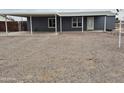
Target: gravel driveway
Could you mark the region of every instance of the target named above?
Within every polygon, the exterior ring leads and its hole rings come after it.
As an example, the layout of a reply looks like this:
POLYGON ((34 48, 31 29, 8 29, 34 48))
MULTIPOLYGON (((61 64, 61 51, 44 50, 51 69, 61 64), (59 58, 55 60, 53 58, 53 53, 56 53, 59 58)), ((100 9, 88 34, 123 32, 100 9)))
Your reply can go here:
POLYGON ((29 36, 18 36, 0 37, 0 82, 47 82, 45 83, 54 82, 60 83, 62 82, 66 83, 70 82, 74 83, 91 82, 89 83, 96 82, 94 83, 101 82, 99 83, 108 82, 124 82, 124 36, 122 37, 123 41, 122 49, 118 49, 117 43, 118 45, 118 37, 109 33, 91 33, 86 32, 84 33, 65 33, 57 35, 51 34, 44 34, 29 36))

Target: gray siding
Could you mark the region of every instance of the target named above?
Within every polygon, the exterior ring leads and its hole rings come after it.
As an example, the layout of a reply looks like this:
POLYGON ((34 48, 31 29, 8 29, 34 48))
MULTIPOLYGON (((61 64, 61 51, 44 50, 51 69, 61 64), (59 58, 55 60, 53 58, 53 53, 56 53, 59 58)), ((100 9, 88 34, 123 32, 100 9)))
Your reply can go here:
POLYGON ((63 31, 82 31, 82 30, 81 26, 80 28, 72 28, 72 17, 63 17, 62 20, 63 25, 62 26, 63 31))
MULTIPOLYGON (((50 32, 48 31, 54 32, 55 30, 55 28, 48 28, 48 18, 54 18, 54 16, 49 16, 45 17, 32 17, 32 21, 33 31, 43 31, 48 32, 46 31, 50 32)), ((62 30, 65 31, 82 31, 82 30, 81 26, 80 28, 72 28, 72 17, 62 17, 62 30)), ((94 30, 104 30, 104 20, 105 16, 95 16, 94 19, 94 30)), ((115 16, 107 16, 107 24, 106 22, 107 29, 114 29, 115 25, 115 16)), ((59 33, 60 30, 60 17, 57 17, 57 29, 59 33)), ((84 30, 87 30, 87 17, 84 17, 84 23, 83 27, 84 25, 84 30)), ((30 29, 30 18, 27 18, 28 22, 27 21, 28 29, 29 31, 30 29)))
POLYGON ((107 24, 106 22, 107 29, 114 29, 115 27, 115 16, 107 16, 106 20, 107 18, 107 24))
POLYGON ((30 20, 28 16, 27 18, 27 28, 29 32, 30 30, 30 20))
POLYGON ((95 16, 94 19, 94 29, 97 30, 104 30, 104 18, 106 17, 102 16, 95 16))
MULTIPOLYGON (((93 17, 95 18, 94 23, 94 29, 97 30, 104 30, 104 20, 105 16, 95 16, 97 17, 93 17)), ((106 29, 110 29, 113 30, 115 26, 115 16, 107 16, 106 19, 106 29)))
MULTIPOLYGON (((40 31, 44 32, 43 31, 47 32, 51 31, 49 32, 55 32, 55 28, 48 28, 48 18, 55 18, 55 16, 50 16, 46 17, 32 17, 32 30, 35 31, 40 31)), ((61 18, 57 17, 57 26, 59 32, 60 30, 60 19, 61 18)), ((28 30, 30 30, 30 19, 28 16, 27 20, 28 20, 27 24, 28 26, 28 30)))
POLYGON ((87 29, 87 17, 84 17, 83 23, 84 21, 83 27, 84 25, 84 31, 88 30, 87 29))
MULTIPOLYGON (((55 18, 51 16, 52 17, 32 17, 32 30, 35 31, 46 31, 44 32, 51 31, 51 32, 56 30, 54 29, 56 28, 48 28, 48 18, 55 18)), ((28 17, 29 22, 30 22, 29 18, 28 17)), ((29 24, 30 23, 28 23, 28 24, 29 24)), ((29 27, 30 27, 30 26, 29 25, 29 27)))
POLYGON ((59 33, 60 29, 60 17, 57 17, 57 30, 59 33))

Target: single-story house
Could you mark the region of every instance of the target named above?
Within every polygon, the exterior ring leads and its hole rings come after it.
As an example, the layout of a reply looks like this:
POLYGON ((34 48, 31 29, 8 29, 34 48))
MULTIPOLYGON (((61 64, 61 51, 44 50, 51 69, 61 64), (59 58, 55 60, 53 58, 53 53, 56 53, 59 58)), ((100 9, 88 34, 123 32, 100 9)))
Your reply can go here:
MULTIPOLYGON (((0 14, 4 15, 19 16, 23 17, 27 17, 27 27, 30 32, 31 30, 31 33, 37 31, 50 32, 48 31, 53 32, 55 31, 57 34, 57 32, 74 31, 95 31, 102 31, 113 30, 115 27, 115 13, 114 13, 110 11, 78 11, 78 8, 77 11, 62 11, 58 9, 28 9, 30 10, 24 9, 0 9, 0 14)), ((7 26, 6 27, 7 29, 7 26)))

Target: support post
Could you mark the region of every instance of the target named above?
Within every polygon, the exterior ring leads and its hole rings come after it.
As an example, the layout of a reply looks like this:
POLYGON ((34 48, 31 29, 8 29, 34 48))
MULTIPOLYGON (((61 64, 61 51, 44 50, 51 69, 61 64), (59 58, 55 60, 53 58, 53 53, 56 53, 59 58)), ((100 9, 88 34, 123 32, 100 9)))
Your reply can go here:
POLYGON ((106 17, 105 15, 104 22, 104 32, 106 32, 106 17))
POLYGON ((18 20, 18 31, 20 31, 20 27, 19 22, 18 20))
POLYGON ((8 35, 8 29, 7 20, 7 16, 5 16, 5 23, 6 35, 8 35))
POLYGON ((30 16, 30 26, 31 36, 32 34, 32 16, 30 16))
POLYGON ((56 36, 58 34, 57 31, 57 15, 55 15, 55 30, 56 36))
POLYGON ((84 31, 83 24, 84 24, 83 19, 84 21, 84 17, 82 15, 82 33, 84 31))
POLYGON ((121 46, 121 29, 122 31, 121 26, 121 21, 120 19, 119 31, 119 49, 121 46))
POLYGON ((18 31, 21 31, 21 24, 19 20, 18 23, 18 31))
POLYGON ((62 17, 60 15, 60 32, 62 32, 62 17))
POLYGON ((19 23, 20 21, 19 28, 20 26, 20 31, 22 31, 22 27, 21 29, 22 25, 22 23, 21 25, 22 21, 20 16, 20 20, 19 23))
POLYGON ((24 28, 23 25, 24 27, 23 22, 23 17, 21 17, 21 31, 24 31, 24 28))

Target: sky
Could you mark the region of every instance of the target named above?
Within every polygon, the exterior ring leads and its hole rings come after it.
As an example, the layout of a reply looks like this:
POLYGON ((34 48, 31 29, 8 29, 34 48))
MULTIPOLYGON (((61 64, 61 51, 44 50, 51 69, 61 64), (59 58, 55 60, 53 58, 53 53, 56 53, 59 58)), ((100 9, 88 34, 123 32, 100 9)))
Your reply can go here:
MULTIPOLYGON (((88 10, 94 9, 98 10, 100 9, 104 9, 111 10, 115 12, 115 9, 124 9, 124 3, 122 1, 124 0, 1 0, 0 5, 0 9, 90 9, 88 10)), ((124 20, 124 11, 121 11, 119 15, 119 18, 124 20)))
POLYGON ((3 8, 3 9, 8 7, 8 9, 11 8, 23 8, 28 9, 26 8, 35 9, 33 8, 38 9, 42 9, 40 8, 48 9, 50 8, 55 9, 59 8, 64 9, 62 8, 66 9, 70 8, 73 9, 77 8, 78 9, 83 9, 85 8, 90 9, 91 7, 95 9, 96 7, 99 8, 103 8, 101 9, 107 8, 105 9, 109 8, 107 9, 111 8, 113 9, 115 8, 114 4, 115 5, 117 6, 118 3, 119 7, 115 7, 117 8, 120 8, 120 4, 121 5, 123 6, 122 0, 1 0, 0 4, 1 3, 0 7, 3 8), (113 7, 114 5, 114 8, 113 7))

